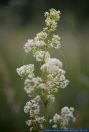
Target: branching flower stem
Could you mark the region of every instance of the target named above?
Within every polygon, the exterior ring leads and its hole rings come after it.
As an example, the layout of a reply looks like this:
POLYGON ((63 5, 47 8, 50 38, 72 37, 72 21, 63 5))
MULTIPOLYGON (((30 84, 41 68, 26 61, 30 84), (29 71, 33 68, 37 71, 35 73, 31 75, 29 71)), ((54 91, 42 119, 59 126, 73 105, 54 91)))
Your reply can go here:
POLYGON ((24 112, 27 114, 29 114, 29 120, 26 121, 26 123, 29 127, 30 128, 30 132, 35 132, 33 131, 39 132, 43 129, 50 127, 53 128, 66 128, 68 125, 70 121, 75 121, 75 117, 73 116, 74 108, 70 107, 70 108, 66 106, 62 108, 60 114, 55 113, 52 118, 53 119, 48 119, 53 115, 48 115, 48 106, 51 102, 53 104, 55 101, 55 93, 57 93, 60 87, 62 89, 66 88, 69 82, 66 78, 65 76, 65 72, 63 69, 63 65, 61 61, 59 59, 55 58, 51 58, 51 56, 49 52, 49 49, 53 48, 56 49, 60 49, 61 47, 60 38, 58 35, 54 34, 54 32, 57 28, 58 24, 58 22, 60 19, 60 11, 56 11, 55 9, 50 9, 49 12, 45 12, 45 23, 46 25, 40 33, 36 34, 36 37, 33 39, 28 39, 24 46, 24 51, 25 49, 26 54, 32 53, 32 54, 36 60, 36 61, 40 63, 40 66, 41 76, 36 76, 34 70, 35 72, 35 69, 34 64, 32 64, 24 65, 19 68, 17 68, 17 72, 20 77, 25 79, 24 84, 24 89, 27 94, 30 98, 29 100, 24 107, 24 112))

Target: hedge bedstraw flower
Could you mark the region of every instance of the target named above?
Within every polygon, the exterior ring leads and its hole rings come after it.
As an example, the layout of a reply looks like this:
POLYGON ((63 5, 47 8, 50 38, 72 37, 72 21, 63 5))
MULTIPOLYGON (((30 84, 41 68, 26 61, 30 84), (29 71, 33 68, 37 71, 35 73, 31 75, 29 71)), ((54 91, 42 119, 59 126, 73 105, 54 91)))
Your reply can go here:
POLYGON ((52 128, 66 128, 71 120, 71 121, 75 121, 75 117, 73 116, 74 110, 74 108, 70 107, 70 108, 66 106, 61 109, 61 113, 59 114, 55 113, 52 119, 48 118, 52 116, 52 115, 47 116, 47 108, 50 102, 52 105, 56 102, 55 99, 55 95, 58 91, 60 87, 62 89, 66 88, 69 82, 66 78, 65 74, 66 74, 65 70, 63 68, 63 64, 60 59, 55 58, 51 58, 51 53, 50 55, 49 49, 53 48, 57 49, 61 48, 60 38, 59 35, 54 34, 54 32, 56 29, 58 25, 58 21, 60 20, 60 11, 56 11, 55 9, 50 9, 49 12, 45 12, 45 24, 46 24, 42 31, 36 34, 36 35, 37 36, 32 39, 28 39, 24 46, 24 50, 26 54, 27 54, 31 53, 36 61, 41 64, 40 65, 39 70, 41 71, 41 75, 39 76, 34 74, 36 73, 34 72, 36 69, 33 64, 24 65, 19 68, 16 69, 18 74, 21 78, 24 78, 25 77, 24 85, 24 89, 29 98, 29 100, 24 107, 24 111, 27 115, 28 114, 29 119, 26 122, 26 123, 30 128, 30 132, 36 131, 39 132, 43 129, 48 128, 48 126, 52 128))

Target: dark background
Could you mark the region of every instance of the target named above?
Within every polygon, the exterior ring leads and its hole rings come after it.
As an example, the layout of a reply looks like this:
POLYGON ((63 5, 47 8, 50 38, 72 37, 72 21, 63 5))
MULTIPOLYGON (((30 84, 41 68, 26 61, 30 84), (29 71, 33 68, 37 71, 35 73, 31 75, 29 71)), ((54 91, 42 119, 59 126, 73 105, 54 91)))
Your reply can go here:
POLYGON ((58 113, 62 107, 67 105, 75 108, 75 112, 76 120, 72 127, 75 128, 89 128, 89 0, 74 0, 76 1, 70 0, 0 0, 0 132, 22 132, 29 131, 24 122, 29 118, 23 113, 23 108, 25 104, 29 99, 25 93, 23 88, 24 86, 23 81, 18 76, 16 72, 16 68, 24 64, 31 63, 35 63, 38 68, 38 65, 34 59, 31 55, 26 56, 24 52, 23 47, 27 39, 34 37, 36 33, 40 32, 44 26, 44 12, 49 10, 50 8, 54 8, 61 11, 61 18, 57 32, 61 37, 62 49, 57 51, 51 49, 51 56, 58 58, 63 61, 64 67, 66 71, 66 75, 70 82, 69 86, 63 90, 59 90, 59 93, 55 96, 57 96, 55 107, 58 113))

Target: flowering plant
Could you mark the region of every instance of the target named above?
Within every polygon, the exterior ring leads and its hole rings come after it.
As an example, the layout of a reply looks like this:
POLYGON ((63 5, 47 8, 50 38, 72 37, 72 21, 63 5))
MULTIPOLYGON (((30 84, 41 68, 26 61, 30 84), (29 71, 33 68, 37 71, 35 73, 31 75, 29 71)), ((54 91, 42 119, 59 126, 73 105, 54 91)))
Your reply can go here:
POLYGON ((62 62, 58 59, 54 58, 51 58, 51 56, 48 50, 49 48, 53 48, 58 49, 61 47, 60 38, 58 35, 54 34, 55 29, 56 30, 60 16, 60 11, 56 11, 55 9, 50 9, 50 11, 49 12, 45 12, 45 23, 46 25, 40 33, 38 33, 34 39, 28 39, 28 40, 24 46, 24 49, 27 55, 28 54, 31 52, 36 60, 38 62, 42 65, 40 66, 41 76, 36 76, 35 73, 36 67, 32 64, 24 65, 19 68, 17 68, 17 72, 18 74, 21 78, 25 78, 24 85, 24 89, 29 97, 29 100, 24 107, 24 112, 29 115, 29 120, 26 121, 26 123, 29 127, 31 132, 32 131, 39 131, 49 126, 51 128, 66 128, 70 121, 74 121, 75 119, 74 115, 73 117, 74 108, 70 107, 70 108, 66 106, 61 109, 61 113, 59 114, 55 113, 51 120, 50 117, 52 115, 47 116, 47 108, 50 102, 53 103, 55 102, 55 93, 57 93, 59 88, 65 89, 64 88, 68 85, 69 81, 66 79, 65 75, 65 71, 63 70, 63 66, 62 62))

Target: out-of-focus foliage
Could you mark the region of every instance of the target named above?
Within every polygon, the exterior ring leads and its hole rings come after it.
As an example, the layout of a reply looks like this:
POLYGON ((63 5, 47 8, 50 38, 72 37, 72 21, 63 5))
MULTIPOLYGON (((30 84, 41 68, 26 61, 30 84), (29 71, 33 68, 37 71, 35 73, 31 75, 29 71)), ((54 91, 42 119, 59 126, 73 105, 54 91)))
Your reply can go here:
MULTIPOLYGON (((23 49, 23 46, 27 39, 32 37, 44 27, 43 18, 44 20, 43 14, 44 12, 53 7, 53 8, 61 10, 62 16, 59 27, 58 31, 57 31, 60 35, 62 39, 61 41, 63 45, 62 50, 57 51, 52 49, 51 54, 55 57, 61 59, 67 72, 67 77, 70 81, 69 86, 64 90, 60 90, 57 96, 57 100, 55 106, 58 112, 61 107, 66 105, 71 106, 75 108, 75 115, 77 118, 76 122, 73 126, 73 128, 89 128, 89 113, 88 115, 89 107, 89 36, 88 38, 89 30, 89 10, 88 6, 89 4, 88 0, 75 0, 74 2, 70 0, 65 1, 61 0, 0 0, 0 132, 20 132, 24 132, 28 130, 25 124, 26 116, 23 111, 23 107, 26 101, 28 100, 24 91, 23 86, 23 81, 19 79, 19 78, 16 72, 16 68, 22 64, 30 62, 35 62, 31 55, 25 56, 23 49)), ((36 65, 39 70, 38 63, 36 65)))

